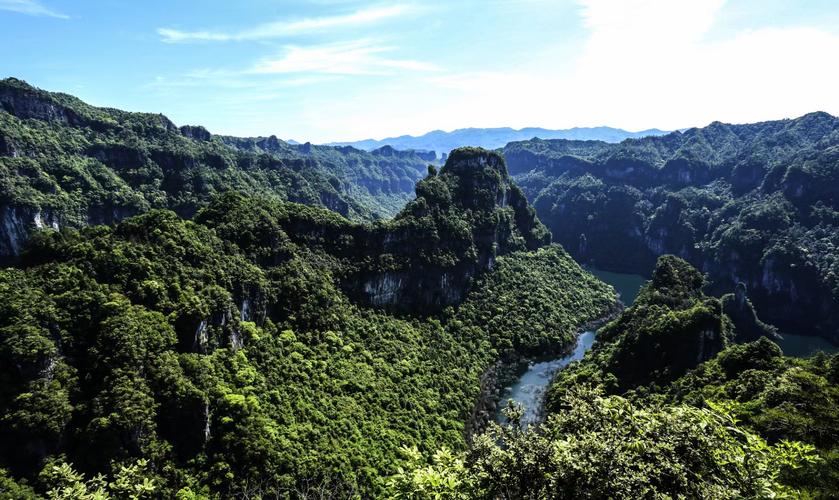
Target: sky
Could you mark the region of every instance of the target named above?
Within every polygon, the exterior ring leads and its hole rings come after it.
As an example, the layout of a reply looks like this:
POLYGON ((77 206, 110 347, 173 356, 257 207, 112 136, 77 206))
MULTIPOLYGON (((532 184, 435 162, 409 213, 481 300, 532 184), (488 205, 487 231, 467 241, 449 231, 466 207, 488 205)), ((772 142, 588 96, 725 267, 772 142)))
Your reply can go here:
POLYGON ((630 130, 687 128, 717 121, 740 123, 795 117, 818 109, 839 116, 839 0, 519 0, 369 2, 348 0, 271 1, 0 0, 0 77, 15 76, 47 90, 71 93, 94 105, 165 114, 178 124, 201 124, 214 133, 248 136, 267 135, 316 143, 376 138, 466 127, 563 128, 606 125, 630 130))

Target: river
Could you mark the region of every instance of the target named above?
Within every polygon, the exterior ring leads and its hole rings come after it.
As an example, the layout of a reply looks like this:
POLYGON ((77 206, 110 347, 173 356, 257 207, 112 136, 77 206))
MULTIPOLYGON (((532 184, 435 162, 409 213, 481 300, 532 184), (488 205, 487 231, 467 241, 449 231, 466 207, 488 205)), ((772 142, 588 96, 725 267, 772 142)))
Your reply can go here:
MULTIPOLYGON (((575 347, 571 353, 558 358, 537 359, 531 362, 521 374, 514 384, 505 388, 500 401, 496 415, 496 421, 500 423, 506 423, 506 419, 501 411, 506 405, 506 401, 511 399, 524 406, 524 412, 522 419, 522 423, 525 427, 540 420, 540 413, 545 393, 550 382, 557 371, 563 368, 573 361, 581 359, 594 343, 596 331, 585 331, 579 335, 575 347)), ((592 268, 586 269, 603 281, 614 286, 621 300, 627 305, 631 305, 645 281, 644 277, 637 275, 608 272, 592 268)))
POLYGON ((831 343, 827 340, 821 337, 806 335, 800 335, 782 334, 783 338, 777 342, 786 356, 807 357, 812 355, 819 351, 822 351, 828 354, 839 352, 839 347, 831 343))
MULTIPOLYGON (((533 360, 514 383, 503 391, 496 415, 496 422, 506 424, 506 419, 501 412, 509 398, 524 406, 522 422, 525 426, 539 421, 543 399, 548 386, 557 371, 563 368, 573 361, 581 359, 594 343, 596 331, 586 331, 579 335, 576 345, 571 353, 558 358, 547 358, 533 360)), ((778 343, 786 356, 805 357, 820 351, 831 353, 839 352, 839 348, 821 337, 785 334, 778 343)), ((615 287, 621 301, 628 306, 633 303, 646 279, 639 275, 610 272, 592 268, 586 269, 601 280, 615 287)))

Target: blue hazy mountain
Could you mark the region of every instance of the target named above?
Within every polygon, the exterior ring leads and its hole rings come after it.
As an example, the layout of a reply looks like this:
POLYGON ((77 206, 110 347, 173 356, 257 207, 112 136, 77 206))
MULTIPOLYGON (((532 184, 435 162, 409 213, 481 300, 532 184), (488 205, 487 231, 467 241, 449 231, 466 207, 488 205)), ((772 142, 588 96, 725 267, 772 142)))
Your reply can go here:
POLYGON ((421 150, 434 151, 439 155, 463 146, 476 146, 491 149, 500 148, 513 141, 529 140, 533 138, 548 139, 597 140, 616 143, 628 138, 663 135, 668 132, 656 129, 633 132, 610 127, 579 127, 557 130, 530 127, 517 130, 507 127, 501 128, 464 128, 448 132, 437 130, 418 136, 406 135, 379 140, 369 139, 351 142, 336 142, 329 145, 348 145, 361 149, 370 151, 388 145, 398 150, 421 150))

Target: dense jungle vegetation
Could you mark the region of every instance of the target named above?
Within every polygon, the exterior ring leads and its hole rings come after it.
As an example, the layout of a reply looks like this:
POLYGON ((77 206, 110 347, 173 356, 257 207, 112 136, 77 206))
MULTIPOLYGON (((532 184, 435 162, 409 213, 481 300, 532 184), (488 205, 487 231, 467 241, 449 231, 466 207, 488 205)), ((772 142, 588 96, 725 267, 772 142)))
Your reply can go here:
POLYGON ((785 121, 733 126, 724 124, 620 143, 535 140, 509 144, 502 154, 472 147, 454 150, 439 168, 423 153, 290 144, 272 137, 242 138, 212 135, 200 126, 177 127, 161 115, 92 107, 68 95, 41 91, 16 79, 0 80, 0 260, 11 267, 0 269, 0 498, 412 498, 837 498, 839 492, 839 355, 788 358, 772 340, 783 333, 817 333, 834 340, 839 314, 836 249, 839 119, 820 113, 785 121), (556 375, 545 399, 546 421, 524 430, 521 407, 506 406, 507 425, 492 424, 500 372, 541 354, 569 350, 582 326, 607 317, 591 351, 556 375), (622 312, 614 292, 571 259, 652 276, 633 304, 622 312))
POLYGON ((741 125, 714 124, 664 136, 627 140, 617 145, 591 141, 535 140, 510 143, 503 149, 512 174, 554 236, 578 261, 617 271, 647 274, 658 256, 667 253, 678 255, 708 274, 715 294, 730 293, 742 282, 762 319, 786 332, 818 334, 839 343, 839 154, 839 119, 825 113, 812 113, 796 119, 741 125))
POLYGON ((288 144, 274 137, 250 139, 214 136, 201 126, 177 127, 163 115, 93 107, 71 96, 39 90, 11 77, 0 82, 0 258, 17 254, 32 226, 66 226, 79 228, 85 225, 109 223, 156 208, 167 208, 189 218, 217 193, 233 190, 269 198, 323 206, 354 219, 373 219, 393 216, 413 195, 414 184, 426 174, 427 161, 421 155, 384 148, 369 153, 352 148, 288 144))
POLYGON ((602 316, 614 307, 614 291, 578 266, 560 247, 547 245, 548 234, 507 178, 502 157, 482 150, 462 150, 417 186, 417 198, 392 221, 361 225, 322 208, 231 193, 213 199, 191 222, 168 210, 153 210, 111 226, 39 231, 22 254, 20 266, 0 271, 0 492, 25 496, 33 492, 55 498, 289 496, 309 494, 380 496, 392 491, 387 479, 405 464, 402 447, 466 449, 466 425, 478 401, 482 373, 499 359, 518 350, 572 343, 579 324, 602 316), (405 314, 367 306, 371 300, 354 284, 400 269, 419 277, 394 293, 415 303, 428 299, 429 312, 405 314), (438 302, 415 285, 432 276, 438 285, 464 286, 457 304, 438 302), (461 271, 474 274, 474 283, 454 277, 461 271), (400 241, 389 254, 386 240, 400 241))
POLYGON ((835 498, 839 490, 838 474, 839 398, 837 379, 839 356, 817 355, 808 359, 785 358, 779 347, 765 336, 745 345, 732 343, 738 327, 724 314, 722 301, 702 293, 703 276, 686 262, 671 255, 660 258, 652 277, 632 306, 600 330, 593 349, 582 359, 557 374, 547 398, 548 419, 537 431, 520 429, 521 409, 512 404, 505 410, 512 423, 507 426, 494 425, 464 454, 442 448, 430 456, 410 447, 403 450, 411 465, 390 479, 400 498, 775 498, 780 497, 835 498))

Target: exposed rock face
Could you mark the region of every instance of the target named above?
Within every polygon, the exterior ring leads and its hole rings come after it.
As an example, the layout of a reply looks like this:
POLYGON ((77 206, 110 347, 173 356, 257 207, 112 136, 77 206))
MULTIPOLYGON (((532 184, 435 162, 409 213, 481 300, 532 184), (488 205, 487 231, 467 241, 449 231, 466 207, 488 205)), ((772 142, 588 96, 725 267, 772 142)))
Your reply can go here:
POLYGON ((0 108, 11 114, 22 118, 42 120, 52 122, 60 122, 76 126, 85 124, 83 118, 73 110, 50 99, 39 98, 16 86, 5 86, 0 89, 0 108))
POLYGON ((417 196, 395 220, 394 224, 369 238, 365 245, 373 255, 387 255, 404 264, 392 269, 382 270, 370 269, 361 272, 360 287, 350 282, 349 289, 351 294, 374 306, 407 311, 436 309, 461 302, 473 277, 491 268, 496 257, 518 249, 535 249, 550 242, 550 236, 538 220, 521 192, 509 179, 503 157, 493 152, 479 149, 463 148, 452 152, 439 174, 432 174, 417 185, 417 196))
POLYGON ((435 151, 415 151, 416 155, 420 157, 422 159, 428 162, 433 162, 437 160, 437 156, 435 151))
MULTIPOLYGON (((510 180, 502 157, 496 153, 477 149, 455 150, 438 173, 431 168, 427 177, 416 185, 416 197, 391 221, 369 224, 357 224, 316 211, 291 210, 278 205, 267 211, 256 211, 246 198, 232 193, 217 200, 198 216, 198 221, 220 232, 247 251, 259 251, 264 266, 277 266, 289 256, 283 245, 295 244, 324 253, 347 264, 347 269, 339 279, 338 285, 354 300, 364 304, 399 312, 422 313, 435 311, 461 301, 469 289, 472 279, 491 268, 497 256, 520 250, 535 249, 550 243, 550 234, 537 218, 521 192, 510 180), (245 234, 227 234, 225 228, 230 217, 255 221, 256 226, 245 234)), ((179 331, 191 337, 200 318, 190 319, 190 327, 179 331)))
POLYGON ((181 351, 208 354, 221 347, 241 349, 247 340, 242 323, 252 322, 259 326, 263 324, 267 315, 267 299, 264 289, 254 284, 245 284, 237 283, 232 292, 216 288, 211 289, 207 297, 207 302, 214 305, 209 309, 181 310, 176 312, 174 324, 178 340, 178 347, 181 351))
POLYGON ((0 205, 0 255, 18 255, 34 230, 49 228, 57 231, 60 227, 60 220, 53 212, 32 207, 0 205))
POLYGON ((363 292, 366 296, 368 302, 375 307, 396 306, 405 288, 405 284, 409 279, 401 273, 396 273, 384 272, 375 276, 364 282, 363 287, 363 292))
POLYGON ((747 287, 744 283, 740 282, 737 286, 734 294, 725 295, 722 299, 723 307, 723 311, 734 323, 736 336, 735 340, 742 343, 747 342, 752 342, 762 337, 768 337, 774 340, 781 338, 777 333, 777 329, 763 322, 758 318, 753 306, 747 295, 747 287))
POLYGON ((97 143, 88 147, 86 153, 109 167, 113 169, 131 167, 136 168, 140 167, 146 163, 149 159, 147 152, 135 147, 122 144, 107 144, 97 143))
POLYGON ((0 264, 16 260, 33 228, 59 221, 64 226, 79 228, 89 224, 109 224, 153 208, 168 208, 189 219, 216 194, 229 190, 325 207, 351 218, 369 219, 392 216, 412 196, 414 185, 426 172, 427 162, 412 152, 385 150, 374 154, 352 148, 289 144, 274 136, 253 138, 214 136, 203 127, 187 125, 179 128, 164 115, 93 107, 69 95, 42 91, 16 79, 0 79, 0 159, 13 177, 15 188, 0 192, 0 264), (24 207, 50 207, 51 214, 42 213, 38 222, 35 210, 24 207), (9 159, 24 157, 26 162, 9 159))
POLYGON ((0 252, 9 255, 17 255, 29 235, 31 229, 34 225, 34 214, 30 214, 31 210, 23 209, 16 207, 6 207, 0 208, 2 227, 2 238, 0 238, 0 252))
MULTIPOLYGON (((409 158, 415 155, 425 161, 432 162, 437 159, 435 151, 400 150, 398 150, 388 145, 386 145, 371 151, 372 154, 377 156, 386 157, 409 158)), ((358 151, 351 146, 343 146, 343 148, 347 148, 358 151)))
POLYGON ((326 192, 322 192, 320 196, 320 200, 323 206, 342 215, 347 216, 349 212, 349 203, 342 198, 334 193, 326 192))
POLYGON ((267 298, 264 290, 259 286, 252 284, 237 284, 238 291, 231 293, 225 290, 215 289, 210 294, 210 302, 217 305, 211 310, 179 311, 175 320, 175 328, 178 339, 179 349, 186 352, 209 353, 220 347, 226 347, 236 350, 244 347, 246 339, 242 327, 242 322, 252 322, 259 326, 263 325, 267 315, 267 298))
POLYGON ((713 329, 707 329, 699 332, 697 338, 698 347, 696 349, 696 364, 709 360, 719 352, 721 351, 724 345, 720 334, 713 329))
POLYGON ((11 139, 0 135, 0 156, 18 157, 17 149, 11 139))
POLYGON ((194 126, 186 125, 179 128, 182 135, 189 138, 202 141, 210 141, 212 137, 211 133, 207 129, 202 126, 194 126))

